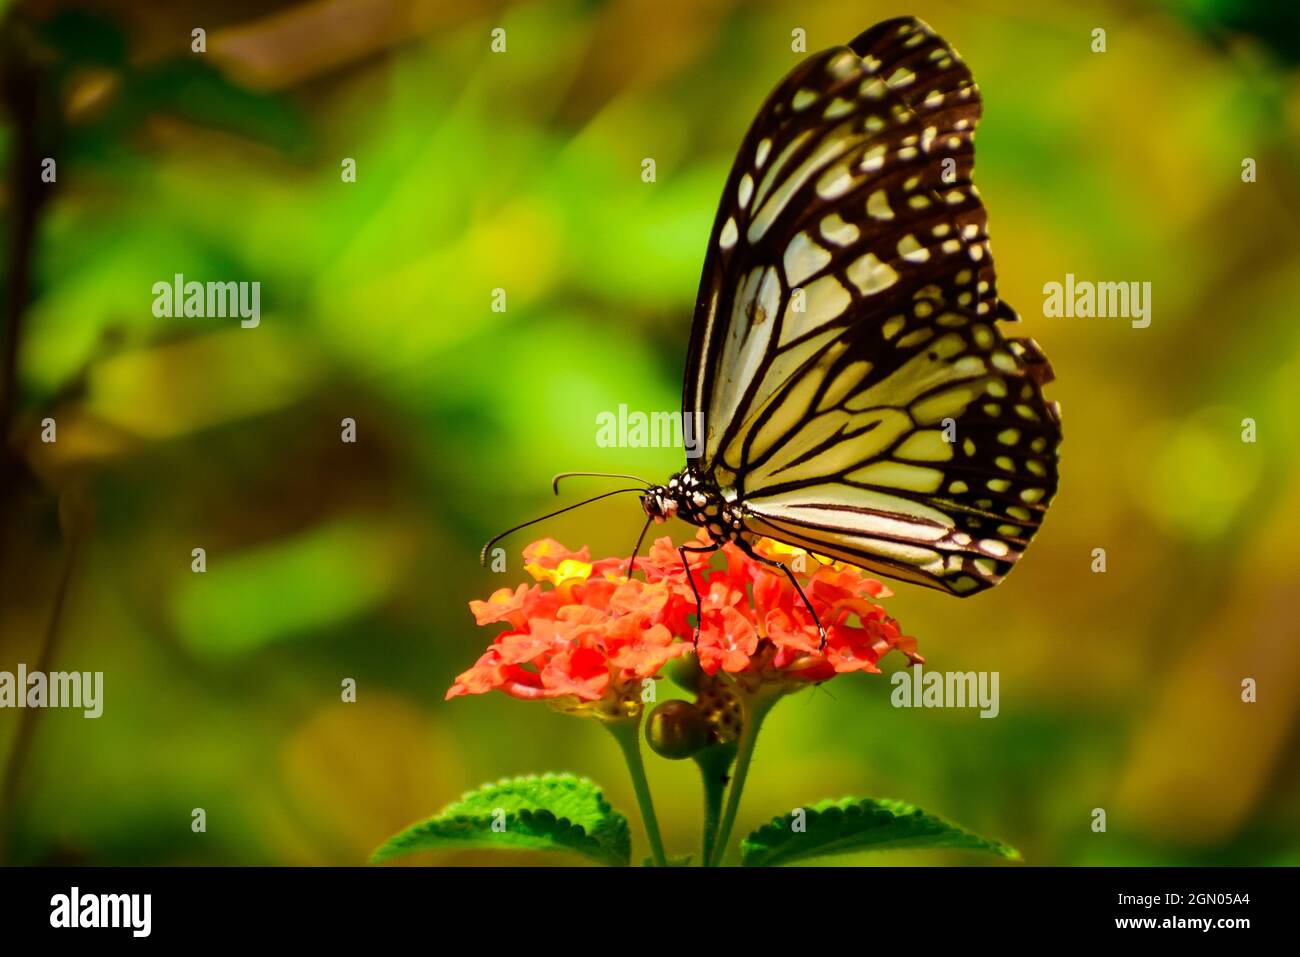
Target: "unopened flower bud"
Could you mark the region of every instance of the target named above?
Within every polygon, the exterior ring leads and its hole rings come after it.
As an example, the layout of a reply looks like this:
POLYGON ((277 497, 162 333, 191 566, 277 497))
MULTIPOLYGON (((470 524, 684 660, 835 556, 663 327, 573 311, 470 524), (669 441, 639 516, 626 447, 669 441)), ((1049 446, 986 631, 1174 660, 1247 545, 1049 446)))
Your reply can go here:
POLYGON ((694 704, 679 700, 669 700, 661 703, 651 712, 646 734, 649 745, 660 756, 673 760, 691 757, 705 747, 709 740, 709 730, 704 715, 694 704))

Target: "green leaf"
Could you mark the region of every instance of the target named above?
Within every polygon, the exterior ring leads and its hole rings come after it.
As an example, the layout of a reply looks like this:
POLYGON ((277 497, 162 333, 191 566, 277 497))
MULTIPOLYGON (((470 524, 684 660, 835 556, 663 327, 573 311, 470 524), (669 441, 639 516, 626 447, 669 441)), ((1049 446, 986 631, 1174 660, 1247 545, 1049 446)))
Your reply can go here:
POLYGON ((980 837, 958 826, 904 802, 889 799, 845 798, 838 800, 826 800, 778 818, 751 833, 742 843, 742 865, 747 866, 768 866, 784 864, 815 857, 869 850, 947 847, 991 852, 1007 859, 1019 859, 1019 852, 1007 845, 980 837), (802 811, 801 830, 794 829, 802 811))
POLYGON ((568 774, 551 774, 503 780, 469 793, 434 816, 393 836, 373 854, 372 863, 419 851, 465 848, 489 848, 567 851, 606 865, 625 866, 630 862, 631 846, 627 819, 606 802, 601 791, 591 782, 568 774))
POLYGON ((294 535, 214 557, 217 550, 210 550, 205 574, 179 573, 170 601, 170 617, 180 641, 187 649, 214 661, 229 660, 260 651, 278 641, 318 636, 372 611, 397 589, 403 573, 403 556, 409 553, 409 540, 400 527, 364 513, 324 523, 294 535))

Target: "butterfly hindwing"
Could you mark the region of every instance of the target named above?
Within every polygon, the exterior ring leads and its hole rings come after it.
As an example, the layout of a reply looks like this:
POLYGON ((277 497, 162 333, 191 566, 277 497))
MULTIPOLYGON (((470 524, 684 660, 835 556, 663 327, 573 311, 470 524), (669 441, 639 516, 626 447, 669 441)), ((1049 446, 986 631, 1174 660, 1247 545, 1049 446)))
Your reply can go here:
POLYGON ((872 352, 878 366, 856 357, 866 351, 861 343, 841 342, 784 387, 767 408, 748 448, 743 489, 746 530, 901 578, 967 596, 997 583, 1025 549, 1056 489, 1059 422, 1056 405, 1043 399, 1042 389, 1051 371, 1031 340, 1006 340, 982 317, 925 298, 935 322, 907 331, 900 327, 872 352))
POLYGON ((972 183, 974 130, 982 105, 969 71, 948 45, 919 20, 904 18, 875 25, 850 44, 812 56, 786 77, 761 109, 738 154, 715 222, 698 299, 684 390, 684 411, 699 418, 705 438, 701 470, 746 505, 749 531, 963 595, 997 582, 1024 548, 1056 486, 1057 411, 1040 393, 1051 371, 1032 343, 1003 339, 996 320, 1016 317, 998 298, 983 206, 972 183))

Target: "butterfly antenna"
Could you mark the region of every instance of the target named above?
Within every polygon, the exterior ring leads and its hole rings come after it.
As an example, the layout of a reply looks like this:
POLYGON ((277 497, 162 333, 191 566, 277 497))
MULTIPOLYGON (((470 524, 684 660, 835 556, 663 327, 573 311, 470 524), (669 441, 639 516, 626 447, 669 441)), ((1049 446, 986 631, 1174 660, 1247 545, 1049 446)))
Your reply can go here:
POLYGON ((585 500, 551 512, 507 529, 490 539, 483 547, 480 554, 480 564, 486 567, 487 563, 487 554, 491 547, 503 538, 517 531, 537 523, 611 496, 631 492, 642 492, 641 488, 624 488, 600 494, 585 500))
POLYGON ((641 483, 648 488, 653 484, 637 476, 621 473, 591 472, 581 471, 559 472, 553 477, 552 482, 553 493, 558 494, 560 480, 571 477, 594 477, 630 479, 641 483))
POLYGON ((634 571, 634 564, 645 536, 653 520, 653 516, 647 516, 647 520, 643 526, 635 545, 630 559, 626 577, 630 579, 634 571))

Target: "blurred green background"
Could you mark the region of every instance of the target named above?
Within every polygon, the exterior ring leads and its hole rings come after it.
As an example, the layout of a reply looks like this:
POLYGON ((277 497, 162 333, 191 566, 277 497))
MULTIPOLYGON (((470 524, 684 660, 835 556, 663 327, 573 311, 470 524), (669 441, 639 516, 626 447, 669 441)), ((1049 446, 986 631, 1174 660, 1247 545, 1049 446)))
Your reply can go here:
MULTIPOLYGON (((617 752, 600 727, 499 695, 443 703, 444 689, 489 643, 465 603, 523 579, 516 536, 504 575, 479 568, 478 546, 498 529, 556 506, 547 479, 561 469, 629 470, 661 481, 683 464, 677 449, 598 449, 595 415, 619 408, 675 410, 694 294, 718 194, 739 142, 764 96, 796 62, 790 31, 806 29, 809 52, 847 41, 878 19, 919 14, 963 53, 985 95, 976 177, 988 208, 1001 289, 1054 362, 1065 433, 1060 493, 1033 548, 1005 585, 967 602, 902 584, 887 604, 935 669, 1000 671, 1001 715, 891 709, 887 676, 849 676, 786 701, 768 721, 736 831, 827 795, 902 797, 1018 847, 1035 864, 1300 863, 1296 529, 1300 529, 1300 322, 1300 25, 1286 3, 1138 2, 737 3, 732 0, 500 3, 404 0, 124 2, 2 4, 5 352, 14 358, 0 504, 0 666, 105 671, 105 713, 0 711, 4 862, 356 864, 392 833, 487 779, 554 768, 591 775, 630 816, 636 807, 617 752), (174 276, 262 282, 262 323, 153 317, 151 286, 174 276), (1042 285, 1065 277, 1153 283, 1153 322, 1042 318, 1042 285), (42 156, 57 158, 57 183, 39 182, 42 156), (1240 702, 1242 678, 1258 680, 1258 703, 1240 702), (207 549, 208 573, 190 572, 192 548, 207 549), (357 420, 357 444, 339 441, 343 417, 357 420), (1241 182, 1242 158, 1258 161, 1258 183, 1241 182), (44 417, 57 419, 57 443, 39 441, 44 417), (342 679, 357 679, 357 703, 340 702, 342 679), (1244 417, 1258 421, 1258 443, 1241 442, 1244 417), (1091 572, 1093 548, 1107 549, 1108 572, 1091 572), (194 807, 207 810, 207 833, 190 832, 194 807), (207 53, 191 53, 193 28, 207 30, 207 53), (507 53, 488 48, 495 27, 506 28, 507 53), (1107 30, 1107 53, 1089 49, 1096 27, 1107 30), (1107 809, 1107 833, 1090 830, 1096 807, 1107 809), (341 181, 342 159, 356 159, 356 183, 341 181), (656 183, 641 180, 644 157, 656 159, 656 183)), ((598 554, 627 554, 641 515, 628 497, 566 515, 537 530, 598 554)), ((651 758, 651 778, 670 850, 697 846, 700 798, 694 768, 651 758)), ((552 858, 465 852, 424 859, 452 863, 548 863, 552 858)), ((893 863, 979 861, 964 855, 927 852, 870 857, 893 863)))

